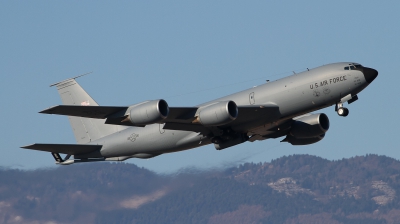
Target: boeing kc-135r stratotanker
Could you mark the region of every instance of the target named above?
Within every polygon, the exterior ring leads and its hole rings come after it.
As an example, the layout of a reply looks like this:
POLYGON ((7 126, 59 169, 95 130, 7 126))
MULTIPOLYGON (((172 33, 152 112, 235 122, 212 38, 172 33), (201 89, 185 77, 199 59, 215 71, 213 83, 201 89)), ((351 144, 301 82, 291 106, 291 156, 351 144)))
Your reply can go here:
POLYGON ((76 140, 78 144, 32 144, 21 148, 51 152, 57 164, 66 165, 79 162, 108 161, 123 161, 130 158, 150 158, 166 153, 176 152, 206 145, 213 143, 216 149, 220 150, 249 141, 263 140, 273 138, 285 137, 281 142, 287 142, 293 145, 305 145, 315 143, 323 139, 329 128, 329 118, 323 113, 313 114, 309 113, 333 105, 339 116, 347 117, 349 110, 342 105, 346 102, 350 104, 358 99, 357 95, 373 81, 378 75, 377 70, 363 66, 357 63, 346 62, 325 65, 296 74, 205 103, 191 107, 170 107, 164 99, 146 101, 129 106, 99 106, 82 88, 75 80, 77 77, 54 84, 57 88, 64 105, 54 106, 39 113, 67 115, 70 121, 76 140), (59 155, 66 154, 65 158, 59 155))

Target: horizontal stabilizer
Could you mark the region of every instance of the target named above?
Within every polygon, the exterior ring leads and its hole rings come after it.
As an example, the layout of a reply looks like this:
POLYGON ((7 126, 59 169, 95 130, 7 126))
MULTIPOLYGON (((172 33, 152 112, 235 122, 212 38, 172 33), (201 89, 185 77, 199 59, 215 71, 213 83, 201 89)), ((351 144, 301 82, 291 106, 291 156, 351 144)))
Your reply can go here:
POLYGON ((40 144, 36 143, 36 144, 29 145, 21 147, 21 148, 37 150, 41 151, 45 151, 55 153, 60 153, 72 155, 83 154, 92 152, 98 150, 102 148, 102 145, 95 145, 75 144, 40 144))
POLYGON ((124 113, 128 107, 122 106, 90 106, 68 105, 59 105, 43 110, 38 113, 51 114, 64 115, 81 117, 92 118, 102 119, 106 118, 110 115, 118 112, 124 110, 124 113))

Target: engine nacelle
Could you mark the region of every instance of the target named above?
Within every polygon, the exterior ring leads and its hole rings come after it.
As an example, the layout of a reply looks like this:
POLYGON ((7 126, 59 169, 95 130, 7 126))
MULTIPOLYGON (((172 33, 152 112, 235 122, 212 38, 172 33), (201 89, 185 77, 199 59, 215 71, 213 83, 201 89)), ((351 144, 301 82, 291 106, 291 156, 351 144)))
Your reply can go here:
POLYGON ((327 116, 323 113, 319 114, 314 114, 301 117, 297 118, 293 123, 289 135, 291 135, 297 139, 305 139, 312 138, 316 137, 319 138, 319 136, 323 135, 328 131, 329 127, 329 120, 327 116))
POLYGON ((218 126, 223 125, 229 123, 233 121, 237 118, 238 114, 238 109, 236 104, 232 101, 226 101, 224 102, 219 102, 215 104, 202 108, 198 115, 197 120, 200 123, 205 126, 218 126))
POLYGON ((287 136, 283 141, 283 142, 287 142, 293 145, 307 145, 315 143, 323 139, 325 135, 324 134, 319 136, 310 138, 303 138, 299 139, 294 137, 290 135, 287 136))
POLYGON ((166 101, 161 99, 157 100, 147 101, 137 105, 133 105, 130 110, 128 114, 129 116, 128 118, 131 123, 138 126, 151 124, 160 122, 166 118, 168 118, 167 117, 169 113, 169 107, 166 101))

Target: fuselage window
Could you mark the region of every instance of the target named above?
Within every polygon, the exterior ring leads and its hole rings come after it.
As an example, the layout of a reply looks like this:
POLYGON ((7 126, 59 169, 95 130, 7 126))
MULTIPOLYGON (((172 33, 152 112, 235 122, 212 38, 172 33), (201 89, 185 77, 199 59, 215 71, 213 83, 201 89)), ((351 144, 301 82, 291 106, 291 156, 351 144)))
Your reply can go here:
POLYGON ((344 67, 344 70, 349 70, 349 67, 344 67))

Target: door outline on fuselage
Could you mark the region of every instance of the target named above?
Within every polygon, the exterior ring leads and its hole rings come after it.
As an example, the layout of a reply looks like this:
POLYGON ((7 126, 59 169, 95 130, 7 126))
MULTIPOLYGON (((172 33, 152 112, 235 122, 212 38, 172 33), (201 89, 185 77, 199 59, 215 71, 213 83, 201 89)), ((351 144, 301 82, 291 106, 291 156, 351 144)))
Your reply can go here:
POLYGON ((165 128, 164 130, 163 128, 165 124, 159 124, 159 130, 160 134, 163 134, 165 132, 165 128))
POLYGON ((256 104, 255 103, 255 93, 253 92, 252 91, 249 95, 249 101, 250 105, 256 104))

